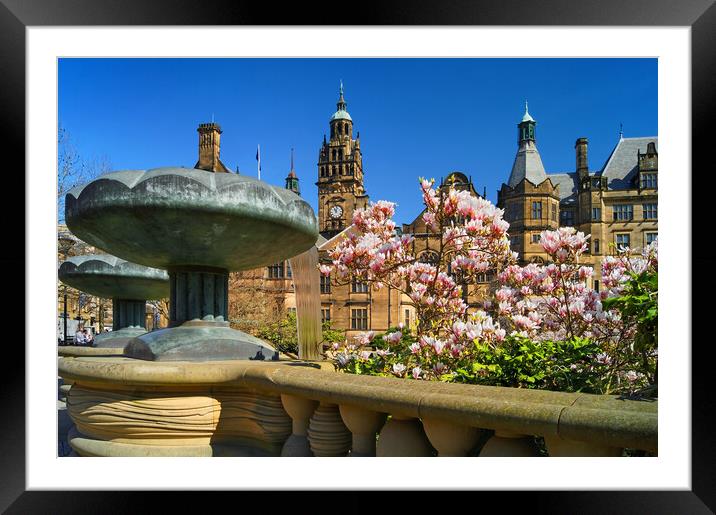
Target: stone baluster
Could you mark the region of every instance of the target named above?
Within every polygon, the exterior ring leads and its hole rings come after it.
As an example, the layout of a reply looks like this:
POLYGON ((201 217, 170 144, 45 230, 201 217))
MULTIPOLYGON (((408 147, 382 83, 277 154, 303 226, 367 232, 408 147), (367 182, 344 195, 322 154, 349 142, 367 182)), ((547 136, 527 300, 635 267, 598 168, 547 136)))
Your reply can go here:
POLYGON ((291 395, 281 394, 281 400, 284 408, 292 420, 292 433, 284 444, 281 452, 281 456, 288 457, 296 457, 313 456, 308 439, 307 434, 310 419, 318 405, 318 401, 313 400, 291 395))
POLYGON ((481 457, 531 457, 540 456, 532 441, 530 436, 501 430, 496 430, 493 436, 484 445, 479 455, 481 457))
POLYGON ((422 419, 423 427, 428 438, 433 447, 438 451, 438 456, 442 457, 447 456, 467 456, 469 452, 476 444, 480 435, 480 429, 437 419, 422 419))
POLYGON ((586 442, 561 439, 559 436, 544 436, 545 443, 550 457, 620 457, 623 453, 623 449, 618 447, 613 447, 586 442))
POLYGON ((376 456, 376 434, 384 424, 386 419, 386 414, 368 410, 354 406, 342 404, 339 407, 340 414, 344 423, 352 434, 352 445, 350 456, 355 457, 376 456))
POLYGON ((379 435, 375 454, 379 457, 406 457, 434 456, 434 450, 424 432, 422 425, 419 420, 415 418, 393 415, 383 427, 379 435))
POLYGON ((343 422, 337 405, 323 402, 321 402, 310 419, 308 429, 308 440, 313 454, 318 457, 333 457, 346 456, 351 446, 351 434, 343 422))

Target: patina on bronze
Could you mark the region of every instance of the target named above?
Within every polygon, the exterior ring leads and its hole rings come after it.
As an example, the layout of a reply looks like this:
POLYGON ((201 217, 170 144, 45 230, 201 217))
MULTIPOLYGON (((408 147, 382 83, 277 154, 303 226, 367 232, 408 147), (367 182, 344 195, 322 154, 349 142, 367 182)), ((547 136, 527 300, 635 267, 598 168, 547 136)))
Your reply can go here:
POLYGON ((182 168, 159 168, 148 170, 128 170, 106 174, 87 184, 72 189, 66 196, 65 217, 69 230, 88 243, 127 260, 168 271, 170 287, 170 327, 134 338, 125 346, 125 355, 142 359, 164 361, 186 360, 199 361, 234 359, 273 359, 276 351, 261 340, 228 327, 228 272, 265 266, 300 254, 313 246, 318 236, 316 217, 310 205, 294 193, 247 176, 182 168))

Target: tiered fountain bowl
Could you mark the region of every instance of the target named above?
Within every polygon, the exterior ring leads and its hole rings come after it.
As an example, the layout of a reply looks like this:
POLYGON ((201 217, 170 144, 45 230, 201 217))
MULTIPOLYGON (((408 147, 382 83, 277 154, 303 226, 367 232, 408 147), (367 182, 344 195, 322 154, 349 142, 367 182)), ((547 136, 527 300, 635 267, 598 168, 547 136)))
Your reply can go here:
POLYGON ((103 298, 111 298, 113 303, 113 332, 101 333, 94 338, 94 346, 98 348, 122 349, 132 338, 145 334, 146 299, 155 300, 169 297, 169 277, 166 271, 133 263, 107 254, 73 256, 60 265, 58 272, 59 279, 64 283, 81 291, 103 298))
POLYGON ((74 188, 67 194, 65 217, 68 228, 84 241, 128 261, 168 271, 170 288, 170 327, 132 338, 124 348, 125 356, 154 361, 208 361, 232 359, 277 359, 277 352, 263 341, 228 327, 228 272, 262 267, 300 254, 314 245, 318 235, 316 216, 309 204, 292 192, 246 176, 182 168, 159 168, 147 170, 131 170, 109 173, 85 185, 74 188))

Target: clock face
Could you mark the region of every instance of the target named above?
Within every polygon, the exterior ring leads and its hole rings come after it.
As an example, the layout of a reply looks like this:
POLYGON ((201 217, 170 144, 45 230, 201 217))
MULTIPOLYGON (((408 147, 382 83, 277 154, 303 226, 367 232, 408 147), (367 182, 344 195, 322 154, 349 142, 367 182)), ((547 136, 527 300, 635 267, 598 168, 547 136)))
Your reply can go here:
POLYGON ((330 208, 330 215, 333 219, 337 219, 341 217, 343 211, 341 207, 337 205, 334 206, 330 208))

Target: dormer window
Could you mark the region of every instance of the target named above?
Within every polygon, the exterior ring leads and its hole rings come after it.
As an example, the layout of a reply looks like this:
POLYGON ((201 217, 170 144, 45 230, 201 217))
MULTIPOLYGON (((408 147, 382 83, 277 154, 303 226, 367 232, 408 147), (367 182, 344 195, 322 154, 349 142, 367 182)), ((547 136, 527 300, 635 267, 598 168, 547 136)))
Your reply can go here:
POLYGON ((640 189, 657 189, 657 174, 649 172, 649 173, 643 171, 640 175, 640 189))

